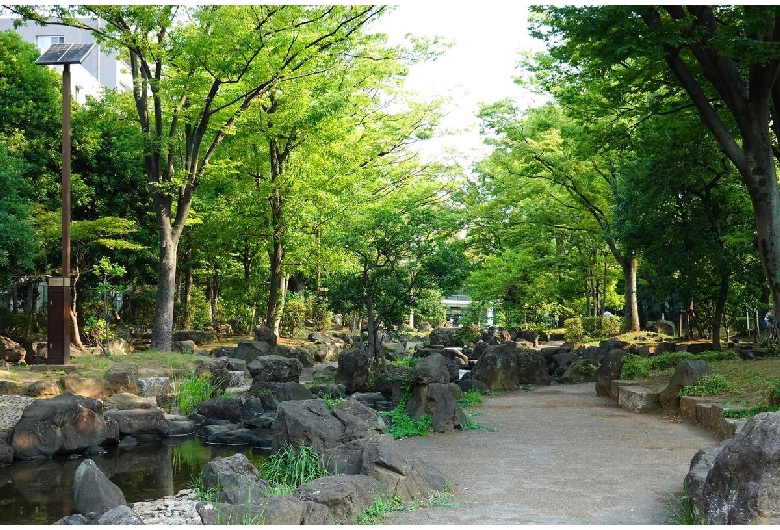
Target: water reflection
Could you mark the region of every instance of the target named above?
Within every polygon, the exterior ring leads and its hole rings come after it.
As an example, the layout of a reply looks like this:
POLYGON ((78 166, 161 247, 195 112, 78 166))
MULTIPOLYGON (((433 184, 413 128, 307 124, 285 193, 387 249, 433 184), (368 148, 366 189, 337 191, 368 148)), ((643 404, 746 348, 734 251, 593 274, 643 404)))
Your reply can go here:
MULTIPOLYGON (((204 466, 213 458, 220 456, 229 456, 239 452, 244 454, 258 467, 264 462, 267 454, 245 446, 227 446, 205 445, 194 436, 183 438, 168 438, 158 443, 142 444, 131 450, 112 447, 106 455, 90 457, 110 480, 120 487, 129 503, 152 500, 174 494, 182 489, 190 487, 194 479, 200 475, 204 466)), ((0 471, 0 524, 49 524, 70 514, 72 482, 76 469, 84 458, 73 459, 59 457, 48 460, 18 461, 0 471)))

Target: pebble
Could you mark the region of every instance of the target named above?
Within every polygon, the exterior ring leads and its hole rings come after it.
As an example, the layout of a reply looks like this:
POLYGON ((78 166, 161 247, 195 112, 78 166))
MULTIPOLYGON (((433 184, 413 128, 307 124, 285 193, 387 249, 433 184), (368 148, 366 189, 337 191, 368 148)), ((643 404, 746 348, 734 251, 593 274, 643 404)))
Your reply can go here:
POLYGON ((202 525, 202 520, 195 507, 199 501, 195 490, 185 489, 174 495, 151 501, 132 503, 130 507, 146 525, 202 525))

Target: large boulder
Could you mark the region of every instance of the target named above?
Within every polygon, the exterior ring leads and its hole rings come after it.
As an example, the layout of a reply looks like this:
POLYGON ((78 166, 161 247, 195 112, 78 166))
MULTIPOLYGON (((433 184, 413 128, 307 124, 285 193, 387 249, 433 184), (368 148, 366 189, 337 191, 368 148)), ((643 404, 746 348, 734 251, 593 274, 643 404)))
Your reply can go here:
POLYGON ((91 459, 85 459, 77 468, 74 477, 72 487, 72 511, 85 515, 91 513, 102 514, 118 506, 127 504, 122 490, 116 485, 110 481, 91 459))
MULTIPOLYGON (((432 383, 425 385, 416 385, 406 407, 406 412, 414 419, 418 419, 428 413, 432 420, 432 429, 436 432, 448 432, 466 423, 466 417, 455 398, 450 384, 432 383)), ((463 394, 459 387, 453 383, 457 392, 463 394)))
POLYGON ((69 374, 60 377, 60 384, 64 391, 79 395, 97 399, 106 399, 115 393, 107 380, 100 378, 83 378, 76 375, 69 374))
POLYGON ((551 381, 544 358, 540 352, 532 349, 524 348, 517 343, 509 341, 499 345, 488 346, 476 364, 473 371, 473 377, 486 383, 491 390, 510 390, 515 389, 524 384, 535 385, 548 385, 551 381))
POLYGON ((671 410, 679 408, 680 401, 679 392, 683 387, 693 385, 699 377, 711 373, 711 370, 707 362, 703 360, 683 360, 676 366, 674 374, 671 379, 665 390, 661 392, 659 397, 661 406, 665 410, 671 410))
POLYGON ((707 524, 725 525, 770 524, 780 524, 780 438, 780 412, 758 414, 749 420, 733 438, 722 443, 707 473, 700 490, 691 495, 692 508, 697 519, 703 518, 707 524))
POLYGON ((336 383, 344 385, 347 394, 351 394, 355 392, 364 392, 368 390, 368 380, 371 363, 371 360, 368 352, 362 348, 358 347, 353 347, 344 351, 339 355, 338 362, 338 367, 335 379, 336 383))
POLYGON ((609 397, 611 384, 612 380, 619 380, 623 364, 623 358, 626 354, 625 350, 618 348, 614 348, 607 353, 601 360, 600 366, 596 372, 596 376, 595 389, 598 397, 609 397))
POLYGON ((445 327, 441 328, 437 328, 432 330, 429 335, 429 344, 434 345, 442 345, 446 347, 460 347, 464 346, 464 341, 456 333, 458 328, 450 327, 445 327))
MULTIPOLYGON (((276 350, 276 354, 284 357, 296 359, 301 362, 303 367, 313 367, 318 359, 315 358, 315 348, 296 347, 292 347, 277 345, 276 350)), ((324 356, 319 359, 319 361, 323 361, 324 356)))
POLYGON ((333 475, 319 478, 298 487, 293 494, 304 501, 314 502, 325 506, 333 519, 340 524, 355 524, 359 514, 372 505, 376 496, 387 496, 389 492, 383 491, 380 483, 374 478, 363 475, 333 475))
POLYGON ((262 341, 242 341, 237 344, 234 354, 235 358, 243 360, 248 364, 260 357, 271 355, 275 355, 276 346, 262 341))
POLYGON ((314 399, 316 397, 309 389, 297 382, 271 382, 254 380, 248 392, 249 395, 260 399, 264 410, 276 410, 278 403, 286 401, 297 401, 314 399))
POLYGON ((589 359, 578 359, 573 361, 558 379, 559 383, 569 383, 576 384, 584 382, 596 382, 596 373, 600 365, 596 361, 589 359))
POLYGON ((277 337, 271 329, 265 326, 259 325, 255 327, 254 339, 255 341, 267 343, 273 347, 277 347, 277 337))
POLYGON ((226 420, 232 423, 239 423, 242 418, 242 401, 236 397, 232 397, 224 398, 220 397, 207 400, 197 405, 197 413, 210 420, 226 420))
POLYGON ((104 378, 109 384, 114 393, 122 393, 139 394, 139 389, 138 383, 139 373, 137 364, 117 364, 108 368, 104 378))
POLYGON ((216 342, 217 339, 216 334, 210 331, 192 330, 178 330, 173 332, 172 337, 172 341, 190 341, 199 346, 205 344, 216 342))
POLYGON ((226 502, 230 504, 238 504, 255 503, 261 501, 264 496, 264 492, 271 487, 263 480, 259 472, 246 456, 239 452, 229 457, 217 457, 210 461, 204 468, 202 474, 203 486, 208 490, 212 488, 215 492, 215 501, 220 502, 226 502))
POLYGON ((415 364, 412 376, 412 383, 424 385, 431 383, 449 384, 452 379, 452 371, 455 370, 455 380, 457 380, 457 370, 452 361, 448 359, 439 353, 436 353, 422 358, 415 364))
POLYGON ((66 454, 80 452, 89 447, 118 441, 119 433, 118 423, 104 417, 102 413, 103 403, 95 399, 75 395, 69 392, 49 399, 38 399, 25 409, 20 420, 16 426, 11 443, 17 459, 28 459, 47 458, 59 453, 66 454))
POLYGON ((303 370, 303 366, 299 360, 294 358, 289 358, 276 355, 270 355, 257 358, 248 364, 247 368, 254 381, 273 382, 299 382, 301 374, 303 370))
POLYGON ((0 467, 4 467, 9 465, 13 463, 14 458, 14 454, 13 449, 4 439, 0 439, 0 467))
POLYGON ((276 450, 286 445, 297 446, 301 444, 311 446, 322 455, 326 450, 356 439, 373 437, 381 435, 385 429, 384 423, 373 410, 354 399, 347 400, 338 404, 333 410, 329 409, 321 398, 312 400, 283 402, 278 405, 276 420, 273 426, 273 448, 276 450))
POLYGON ((146 440, 155 439, 168 434, 168 423, 162 410, 158 408, 147 408, 145 409, 117 410, 109 410, 104 412, 104 417, 108 420, 113 420, 119 427, 119 431, 121 436, 131 435, 138 439, 142 438, 146 440))
POLYGON ((414 457, 393 441, 389 434, 376 437, 359 439, 337 446, 325 453, 326 466, 330 472, 348 475, 367 475, 377 480, 383 490, 399 496, 406 500, 412 500, 422 498, 435 491, 444 491, 447 486, 447 479, 440 471, 414 457))

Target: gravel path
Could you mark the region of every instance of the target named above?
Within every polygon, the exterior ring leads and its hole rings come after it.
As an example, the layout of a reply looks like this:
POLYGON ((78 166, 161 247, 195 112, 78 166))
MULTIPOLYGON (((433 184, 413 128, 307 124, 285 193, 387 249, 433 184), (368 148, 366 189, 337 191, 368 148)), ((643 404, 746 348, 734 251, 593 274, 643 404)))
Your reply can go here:
POLYGON ((387 520, 395 524, 665 524, 675 495, 679 495, 692 458, 699 449, 718 444, 717 437, 702 428, 670 420, 656 414, 634 414, 619 408, 612 400, 596 396, 593 382, 576 385, 556 385, 528 391, 521 390, 485 398, 485 403, 470 410, 481 413, 473 419, 485 426, 495 428, 496 432, 478 430, 409 438, 399 441, 413 454, 443 471, 451 480, 455 506, 427 508, 393 514, 387 520))

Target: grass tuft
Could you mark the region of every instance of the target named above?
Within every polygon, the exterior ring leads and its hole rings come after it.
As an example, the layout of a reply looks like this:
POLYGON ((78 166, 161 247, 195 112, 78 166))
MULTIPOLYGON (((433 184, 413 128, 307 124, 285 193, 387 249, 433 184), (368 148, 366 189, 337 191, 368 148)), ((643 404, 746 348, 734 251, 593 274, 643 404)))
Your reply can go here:
POLYGON ((690 498, 688 491, 687 483, 684 483, 682 495, 673 495, 673 502, 667 513, 670 524, 685 525, 702 525, 706 524, 705 519, 697 519, 694 513, 690 498))
POLYGON ((222 393, 220 388, 214 385, 208 377, 198 377, 193 374, 182 380, 176 383, 177 403, 181 413, 186 415, 194 412, 199 404, 214 397, 218 397, 222 393))
POLYGON ((290 492, 304 483, 329 475, 325 465, 317 451, 311 446, 300 445, 296 447, 285 445, 270 456, 268 460, 260 467, 260 474, 279 492, 290 492))

